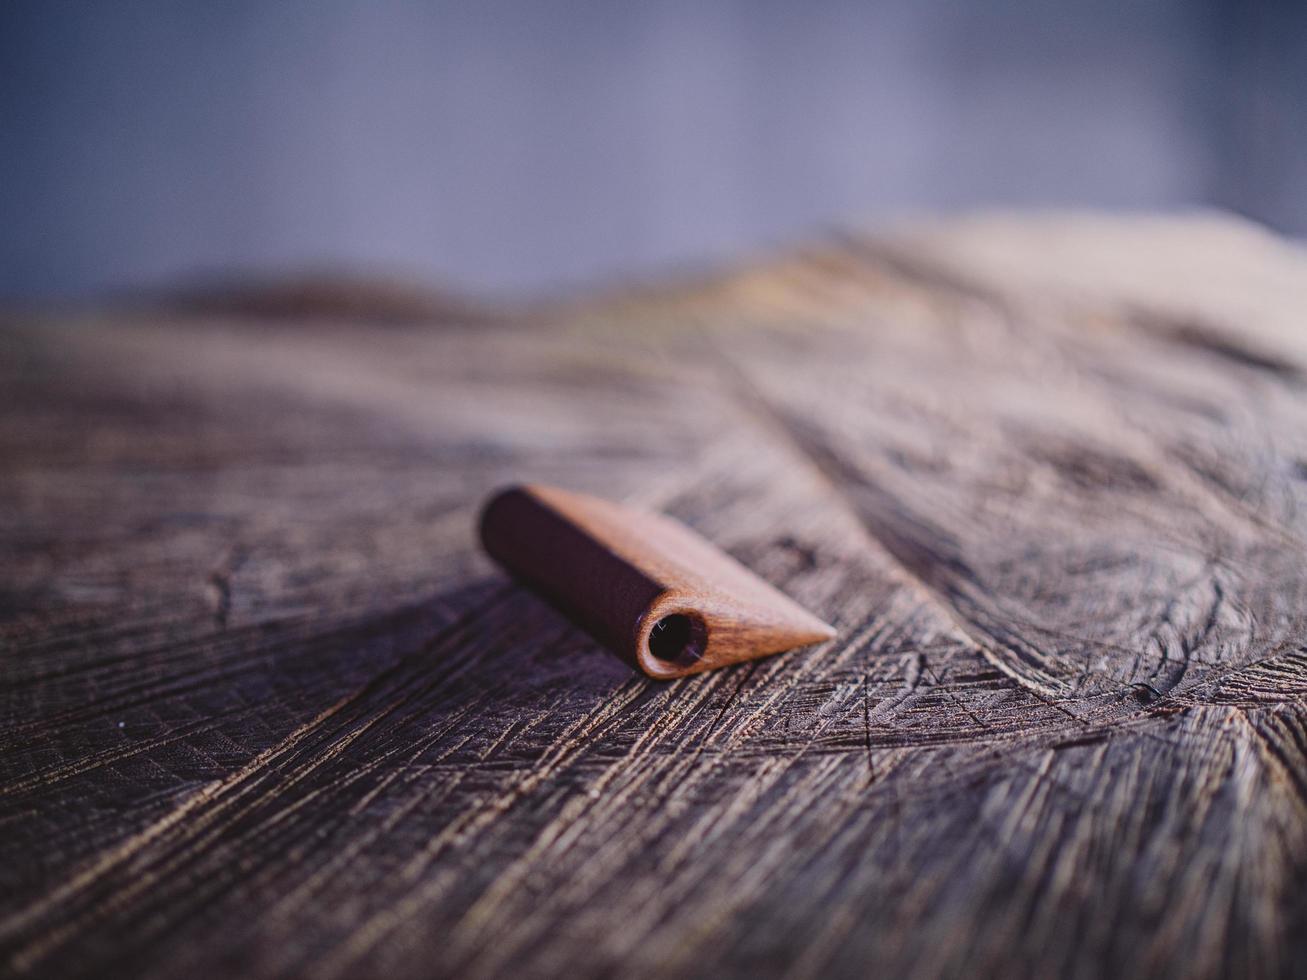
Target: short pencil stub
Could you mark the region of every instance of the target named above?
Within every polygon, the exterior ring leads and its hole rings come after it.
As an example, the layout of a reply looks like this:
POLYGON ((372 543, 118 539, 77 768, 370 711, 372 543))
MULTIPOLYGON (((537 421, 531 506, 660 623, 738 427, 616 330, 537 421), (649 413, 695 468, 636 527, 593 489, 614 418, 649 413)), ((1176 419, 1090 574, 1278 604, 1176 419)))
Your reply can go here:
POLYGON ((508 488, 492 498, 482 514, 482 541, 491 557, 629 663, 654 678, 671 679, 828 640, 833 629, 683 524, 664 516, 558 488, 528 485, 508 488))

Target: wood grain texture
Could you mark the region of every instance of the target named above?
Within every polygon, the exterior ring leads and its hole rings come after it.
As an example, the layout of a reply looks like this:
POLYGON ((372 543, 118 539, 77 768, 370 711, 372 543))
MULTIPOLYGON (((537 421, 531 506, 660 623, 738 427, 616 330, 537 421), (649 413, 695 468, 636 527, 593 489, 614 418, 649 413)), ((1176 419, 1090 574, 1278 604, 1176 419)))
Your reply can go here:
POLYGON ((256 303, 207 312, 11 317, 0 335, 0 955, 6 974, 49 977, 938 976, 1301 976, 1307 945, 1307 254, 1255 228, 1220 217, 1130 219, 981 218, 835 242, 690 285, 626 291, 519 315, 408 321, 362 314, 264 317, 256 303), (516 480, 562 485, 673 514, 840 630, 831 645, 661 684, 634 673, 484 559, 475 543, 476 508, 492 488, 516 480))

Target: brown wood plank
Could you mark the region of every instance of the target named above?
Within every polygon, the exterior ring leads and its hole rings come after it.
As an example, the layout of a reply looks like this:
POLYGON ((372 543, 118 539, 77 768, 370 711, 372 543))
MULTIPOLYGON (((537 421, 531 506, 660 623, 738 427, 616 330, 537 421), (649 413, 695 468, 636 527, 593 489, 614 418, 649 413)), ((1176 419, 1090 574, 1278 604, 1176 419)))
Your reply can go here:
POLYGON ((7 974, 57 977, 991 975, 1292 976, 1307 956, 1307 339, 1307 254, 1231 219, 991 218, 842 241, 701 283, 639 290, 502 317, 406 301, 404 317, 367 315, 367 298, 275 310, 233 301, 185 311, 11 317, 0 334, 0 959, 7 974), (476 510, 492 487, 525 480, 559 485, 670 512, 841 630, 833 643, 665 684, 637 676, 547 606, 500 575, 475 545, 476 510))

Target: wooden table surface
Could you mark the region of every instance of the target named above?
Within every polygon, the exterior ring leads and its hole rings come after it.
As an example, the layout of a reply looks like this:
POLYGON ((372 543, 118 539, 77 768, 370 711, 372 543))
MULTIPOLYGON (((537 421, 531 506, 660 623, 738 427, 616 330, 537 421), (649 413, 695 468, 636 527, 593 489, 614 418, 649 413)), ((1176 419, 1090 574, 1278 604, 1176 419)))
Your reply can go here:
POLYGON ((1230 218, 980 217, 831 242, 706 279, 614 292, 511 314, 486 314, 414 293, 306 286, 109 312, 8 315, 0 339, 0 955, 6 974, 70 978, 837 976, 1303 976, 1307 961, 1307 250, 1230 218), (492 487, 521 479, 552 483, 670 512, 840 629, 825 645, 665 684, 640 677, 487 562, 474 541, 476 510, 492 487))

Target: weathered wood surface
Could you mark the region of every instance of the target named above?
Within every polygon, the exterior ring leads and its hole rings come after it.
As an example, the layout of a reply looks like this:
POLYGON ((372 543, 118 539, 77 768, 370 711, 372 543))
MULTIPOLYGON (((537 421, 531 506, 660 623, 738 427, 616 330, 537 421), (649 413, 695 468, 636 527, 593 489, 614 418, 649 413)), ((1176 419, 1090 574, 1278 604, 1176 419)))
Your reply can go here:
POLYGON ((1217 216, 1186 219, 989 218, 836 243, 699 284, 636 291, 514 316, 369 317, 365 301, 254 317, 268 297, 226 311, 11 317, 0 335, 0 953, 7 973, 49 977, 800 976, 1116 976, 1303 975, 1307 935, 1307 252, 1217 216), (831 644, 665 684, 642 678, 492 567, 475 546, 475 511, 491 487, 523 479, 563 485, 673 513, 841 630, 831 644))

